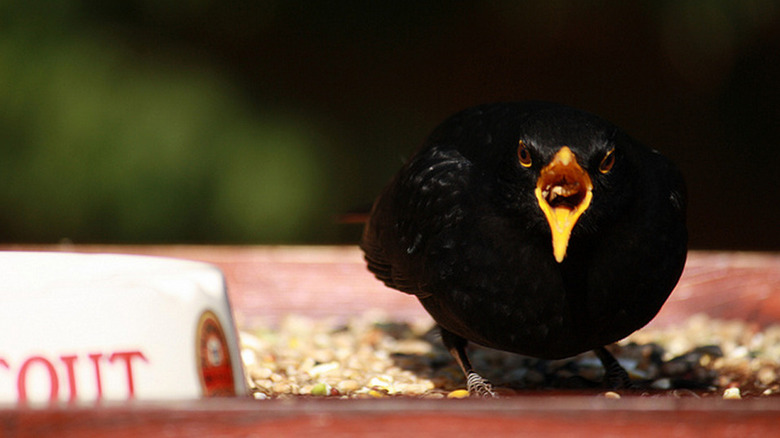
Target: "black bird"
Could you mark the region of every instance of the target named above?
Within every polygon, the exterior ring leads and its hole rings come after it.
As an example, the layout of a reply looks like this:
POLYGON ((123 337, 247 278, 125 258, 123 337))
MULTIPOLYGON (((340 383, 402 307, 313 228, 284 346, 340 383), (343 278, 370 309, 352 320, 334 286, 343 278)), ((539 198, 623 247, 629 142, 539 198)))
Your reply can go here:
POLYGON ((657 313, 680 278, 687 254, 686 199, 683 179, 671 162, 654 150, 640 144, 616 126, 591 114, 551 102, 492 103, 467 109, 445 120, 391 180, 374 204, 360 244, 369 268, 385 285, 416 296, 440 328, 443 342, 465 373, 470 394, 493 396, 491 385, 472 369, 465 348, 469 340, 488 347, 553 360, 594 350, 606 369, 605 381, 614 388, 630 386, 628 375, 604 346, 616 342, 648 323, 657 313))

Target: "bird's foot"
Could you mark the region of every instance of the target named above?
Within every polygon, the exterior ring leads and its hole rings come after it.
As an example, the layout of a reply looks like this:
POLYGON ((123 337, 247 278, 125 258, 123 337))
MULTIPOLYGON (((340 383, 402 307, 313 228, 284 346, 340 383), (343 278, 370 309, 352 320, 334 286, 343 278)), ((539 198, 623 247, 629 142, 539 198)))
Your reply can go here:
POLYGON ((605 370, 604 381, 605 386, 611 389, 629 389, 636 388, 629 376, 627 372, 612 355, 604 347, 594 350, 594 351, 602 363, 605 370))
POLYGON ((617 367, 611 367, 607 369, 604 378, 604 384, 610 389, 633 389, 635 386, 625 369, 616 363, 617 367))
POLYGON ((470 372, 467 377, 467 388, 470 395, 485 398, 497 398, 496 394, 493 390, 490 382, 474 372, 470 372))

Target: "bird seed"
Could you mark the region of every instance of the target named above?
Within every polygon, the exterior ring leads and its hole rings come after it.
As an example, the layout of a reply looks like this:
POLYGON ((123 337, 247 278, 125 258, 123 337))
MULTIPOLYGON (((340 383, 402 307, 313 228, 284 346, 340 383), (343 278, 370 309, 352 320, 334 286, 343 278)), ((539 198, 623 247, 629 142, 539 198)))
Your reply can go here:
MULTIPOLYGON (((499 396, 519 395, 531 391, 560 390, 586 391, 612 398, 628 393, 651 395, 714 397, 734 399, 780 395, 780 325, 761 327, 748 322, 716 320, 703 315, 695 315, 676 327, 643 329, 609 348, 634 381, 638 389, 611 391, 602 385, 603 370, 596 356, 589 352, 565 360, 542 360, 489 349, 470 344, 471 358, 475 369, 492 382, 499 396)), ((462 373, 438 338, 438 333, 430 320, 411 322, 394 322, 373 312, 353 318, 345 324, 296 316, 287 317, 276 327, 262 327, 240 332, 241 352, 251 392, 259 399, 317 396, 348 398, 406 396, 429 398, 459 398, 464 396, 465 381, 462 373)))

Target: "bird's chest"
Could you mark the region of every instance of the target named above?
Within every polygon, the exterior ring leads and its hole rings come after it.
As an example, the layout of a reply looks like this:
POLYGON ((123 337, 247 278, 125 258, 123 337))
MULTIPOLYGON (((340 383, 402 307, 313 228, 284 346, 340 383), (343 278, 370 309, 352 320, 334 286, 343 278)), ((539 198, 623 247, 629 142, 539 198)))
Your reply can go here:
POLYGON ((560 357, 572 355, 591 348, 600 342, 607 343, 605 336, 612 332, 617 318, 624 318, 614 289, 592 287, 593 267, 583 260, 570 260, 560 264, 555 261, 544 239, 526 239, 521 243, 508 238, 500 242, 487 238, 453 247, 439 254, 439 260, 446 269, 439 270, 438 284, 432 297, 422 300, 423 304, 436 321, 447 329, 468 339, 487 346, 542 357, 560 357))

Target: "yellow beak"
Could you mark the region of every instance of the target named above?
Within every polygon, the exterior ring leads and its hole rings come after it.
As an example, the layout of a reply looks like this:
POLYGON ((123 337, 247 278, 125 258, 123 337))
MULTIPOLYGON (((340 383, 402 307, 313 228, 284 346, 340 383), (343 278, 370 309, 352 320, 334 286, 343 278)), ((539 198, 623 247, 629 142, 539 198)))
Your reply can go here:
POLYGON ((563 146, 556 154, 550 163, 541 170, 535 191, 536 198, 541 209, 544 213, 550 226, 552 238, 553 254, 557 262, 561 263, 565 258, 572 229, 583 212, 589 207, 592 197, 593 186, 590 178, 586 171, 577 163, 575 155, 567 146, 563 146))

